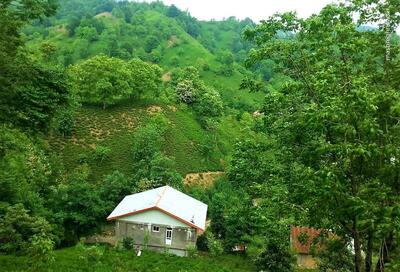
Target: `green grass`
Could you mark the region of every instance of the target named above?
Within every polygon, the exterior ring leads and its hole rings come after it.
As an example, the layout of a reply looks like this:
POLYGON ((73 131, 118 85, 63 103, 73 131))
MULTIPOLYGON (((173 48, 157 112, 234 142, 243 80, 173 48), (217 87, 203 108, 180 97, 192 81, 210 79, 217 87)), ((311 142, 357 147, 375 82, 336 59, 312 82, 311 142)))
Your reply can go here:
POLYGON ((128 103, 104 110, 99 107, 89 106, 84 106, 77 111, 74 131, 72 137, 63 138, 57 135, 53 135, 49 140, 51 146, 53 150, 60 154, 65 166, 66 170, 72 170, 79 165, 79 158, 84 156, 89 164, 91 171, 90 179, 94 181, 102 180, 103 176, 117 170, 125 174, 129 174, 132 170, 132 160, 130 154, 130 147, 132 134, 137 126, 147 118, 148 118, 147 107, 146 103, 140 104, 128 103), (109 156, 103 162, 95 161, 93 158, 94 151, 97 146, 104 146, 111 149, 109 156))
MULTIPOLYGON (((95 260, 90 260, 81 257, 88 255, 74 247, 54 251, 55 253, 55 262, 51 265, 47 267, 50 271, 118 271, 122 272, 126 271, 151 272, 155 271, 160 272, 179 271, 202 272, 206 271, 211 272, 237 272, 256 271, 251 262, 245 257, 237 255, 224 255, 216 257, 212 257, 204 253, 196 257, 180 257, 151 252, 145 252, 139 257, 135 256, 132 251, 118 250, 112 248, 106 247, 102 256, 95 260)), ((0 263, 1 271, 28 271, 30 267, 29 259, 26 257, 18 257, 9 255, 7 256, 0 256, 0 263)))
POLYGON ((194 114, 187 109, 183 110, 179 109, 180 110, 167 112, 167 117, 172 122, 167 131, 165 139, 166 140, 165 151, 168 156, 172 157, 175 162, 177 171, 183 174, 194 172, 214 171, 221 170, 220 158, 224 156, 219 152, 214 153, 210 159, 206 160, 202 152, 202 145, 206 144, 205 140, 209 132, 205 131, 196 120, 194 114))

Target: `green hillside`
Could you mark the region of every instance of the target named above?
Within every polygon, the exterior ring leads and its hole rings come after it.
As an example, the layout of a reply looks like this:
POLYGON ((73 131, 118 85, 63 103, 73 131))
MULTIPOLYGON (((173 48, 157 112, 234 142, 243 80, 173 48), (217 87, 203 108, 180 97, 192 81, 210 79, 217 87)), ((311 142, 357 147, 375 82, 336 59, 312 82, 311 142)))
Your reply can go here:
POLYGON ((84 104, 76 112, 76 119, 71 137, 60 137, 56 132, 52 133, 49 142, 52 149, 60 154, 68 171, 75 169, 84 161, 90 165, 90 178, 97 181, 116 170, 129 176, 134 170, 131 156, 132 134, 140 124, 145 124, 152 113, 148 110, 156 106, 168 120, 170 124, 165 136, 164 153, 173 160, 176 170, 183 175, 193 172, 218 171, 224 170, 235 142, 242 135, 239 120, 243 111, 256 111, 260 106, 264 96, 263 92, 253 93, 239 89, 242 79, 252 73, 240 65, 240 60, 232 54, 232 47, 240 47, 241 55, 246 48, 240 40, 241 31, 247 25, 252 25, 251 21, 238 21, 232 18, 221 22, 200 22, 182 12, 180 16, 198 26, 198 32, 195 36, 188 33, 180 18, 169 14, 167 6, 142 3, 132 3, 123 6, 116 3, 112 9, 103 7, 93 0, 81 8, 87 12, 78 13, 75 7, 80 4, 62 3, 58 15, 43 22, 38 22, 24 29, 29 50, 42 52, 41 59, 50 64, 56 64, 68 67, 99 54, 103 54, 124 59, 137 58, 159 65, 162 69, 164 85, 159 98, 155 98, 152 94, 146 94, 141 101, 127 100, 122 104, 104 110, 98 107, 84 104), (199 70, 200 78, 207 86, 214 87, 220 94, 224 104, 225 114, 220 119, 216 128, 211 131, 202 126, 196 113, 188 107, 177 104, 171 92, 180 70, 193 65, 199 70), (111 149, 107 159, 99 162, 92 159, 97 146, 105 147, 111 149), (220 73, 226 64, 220 54, 227 53, 232 58, 228 75, 220 73))

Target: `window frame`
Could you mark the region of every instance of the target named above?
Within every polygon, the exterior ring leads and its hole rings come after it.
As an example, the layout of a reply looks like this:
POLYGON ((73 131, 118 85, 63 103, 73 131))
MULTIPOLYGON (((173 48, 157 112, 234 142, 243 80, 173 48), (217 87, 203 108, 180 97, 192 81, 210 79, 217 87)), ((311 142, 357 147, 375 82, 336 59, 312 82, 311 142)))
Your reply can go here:
POLYGON ((152 225, 152 232, 160 232, 160 226, 156 225, 152 225))

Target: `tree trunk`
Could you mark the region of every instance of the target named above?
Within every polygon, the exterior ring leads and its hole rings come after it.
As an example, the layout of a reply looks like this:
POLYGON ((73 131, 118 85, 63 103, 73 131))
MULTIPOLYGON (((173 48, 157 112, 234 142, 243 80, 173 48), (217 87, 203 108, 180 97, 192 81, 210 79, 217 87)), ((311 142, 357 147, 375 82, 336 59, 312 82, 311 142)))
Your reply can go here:
POLYGON ((392 232, 387 239, 384 239, 381 244, 379 258, 376 265, 375 272, 383 272, 385 268, 385 264, 389 263, 390 261, 390 252, 393 248, 393 238, 394 240, 393 232, 392 232))
POLYGON ((373 246, 373 236, 374 234, 372 229, 368 234, 367 247, 366 257, 365 262, 365 272, 372 272, 372 264, 373 246))
POLYGON ((358 219, 354 218, 353 225, 353 230, 354 248, 355 254, 354 258, 355 264, 355 272, 361 272, 361 265, 362 261, 361 250, 361 244, 358 230, 357 225, 357 220, 358 219))

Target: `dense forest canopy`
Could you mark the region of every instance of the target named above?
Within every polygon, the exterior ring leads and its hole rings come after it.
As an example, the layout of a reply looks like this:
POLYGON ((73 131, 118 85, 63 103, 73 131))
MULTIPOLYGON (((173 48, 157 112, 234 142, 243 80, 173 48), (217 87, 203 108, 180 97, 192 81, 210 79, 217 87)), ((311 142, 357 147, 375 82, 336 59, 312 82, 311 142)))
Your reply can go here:
MULTIPOLYGON (((0 250, 7 264, 28 256, 29 261, 17 269, 43 271, 54 268, 54 250, 72 246, 83 267, 107 270, 107 257, 125 253, 97 246, 86 247, 78 241, 110 226, 104 219, 125 195, 168 184, 207 203, 210 226, 198 241, 197 248, 214 261, 238 245, 246 245, 245 262, 258 271, 295 271, 295 258, 290 248, 289 229, 291 225, 308 226, 323 230, 316 241, 313 253, 318 259, 318 271, 400 271, 400 40, 395 31, 400 25, 400 1, 356 0, 326 6, 321 12, 304 19, 291 12, 275 15, 257 24, 250 19, 241 20, 231 17, 221 21, 200 21, 173 5, 168 6, 160 2, 144 3, 108 0, 75 0, 67 1, 43 0, 4 0, 0 4, 0 250), (185 183, 185 175, 194 173, 202 176, 204 172, 218 173, 219 178, 208 182, 207 186, 185 183)), ((205 262, 201 257, 192 262, 205 262)), ((232 271, 226 266, 220 271, 232 271)))

